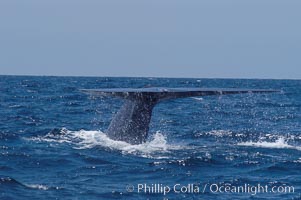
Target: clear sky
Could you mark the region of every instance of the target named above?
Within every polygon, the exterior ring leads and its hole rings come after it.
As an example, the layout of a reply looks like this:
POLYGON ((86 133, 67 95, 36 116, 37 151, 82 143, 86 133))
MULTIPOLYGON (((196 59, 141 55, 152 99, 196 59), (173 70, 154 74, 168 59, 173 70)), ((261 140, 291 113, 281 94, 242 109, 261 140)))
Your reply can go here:
POLYGON ((301 0, 295 0, 25 0, 0 0, 0 74, 33 75, 124 76, 202 77, 227 78, 288 78, 301 79, 301 0))

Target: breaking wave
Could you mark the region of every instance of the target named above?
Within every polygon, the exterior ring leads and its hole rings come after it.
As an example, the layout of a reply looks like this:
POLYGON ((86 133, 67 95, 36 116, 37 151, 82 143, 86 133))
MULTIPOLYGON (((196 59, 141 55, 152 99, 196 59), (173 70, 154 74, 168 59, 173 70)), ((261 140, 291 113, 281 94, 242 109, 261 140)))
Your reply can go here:
MULTIPOLYGON (((19 187, 18 186, 27 188, 32 189, 43 190, 47 190, 51 188, 45 185, 39 184, 29 184, 23 183, 13 178, 9 177, 0 177, 0 186, 2 186, 2 187, 7 185, 11 185, 15 187, 19 187)), ((58 187, 55 187, 55 189, 58 189, 58 187)))
POLYGON ((266 141, 259 141, 255 142, 251 141, 238 143, 239 146, 248 146, 252 147, 267 148, 284 149, 293 149, 301 151, 301 147, 295 146, 288 144, 288 143, 284 137, 279 137, 276 141, 272 142, 266 141))

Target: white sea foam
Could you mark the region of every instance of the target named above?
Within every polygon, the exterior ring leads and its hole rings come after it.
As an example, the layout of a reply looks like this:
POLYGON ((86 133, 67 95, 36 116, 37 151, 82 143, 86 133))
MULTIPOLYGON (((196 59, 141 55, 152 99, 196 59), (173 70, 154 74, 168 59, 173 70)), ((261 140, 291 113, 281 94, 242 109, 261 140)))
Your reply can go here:
MULTIPOLYGON (((225 130, 212 130, 212 131, 201 133, 197 133, 196 136, 206 136, 221 137, 232 137, 232 135, 233 135, 231 131, 225 130)), ((240 136, 243 134, 236 134, 236 136, 240 136)))
POLYGON ((199 101, 203 101, 203 98, 199 97, 191 97, 191 98, 196 100, 199 101))
POLYGON ((26 184, 25 183, 26 187, 34 189, 44 190, 48 190, 49 188, 47 186, 39 184, 26 184))
POLYGON ((301 147, 295 146, 288 144, 285 138, 283 137, 279 137, 276 141, 272 142, 265 141, 261 141, 253 142, 254 141, 244 142, 239 143, 236 145, 243 146, 250 146, 262 148, 267 148, 284 149, 293 149, 300 150, 301 152, 301 147))
POLYGON ((301 163, 301 158, 297 159, 299 160, 292 161, 295 163, 301 163))
POLYGON ((69 143, 73 144, 75 149, 85 149, 97 147, 103 147, 111 149, 118 150, 122 151, 122 153, 136 154, 141 154, 147 156, 156 152, 163 153, 169 152, 171 150, 179 150, 184 148, 182 146, 172 145, 168 144, 165 136, 161 133, 157 132, 153 135, 152 139, 144 143, 136 145, 133 145, 126 142, 120 141, 116 141, 111 139, 104 133, 100 131, 88 131, 84 130, 76 131, 70 131, 66 129, 62 129, 60 134, 54 134, 50 133, 44 136, 40 137, 35 137, 28 139, 32 141, 44 142, 69 143))

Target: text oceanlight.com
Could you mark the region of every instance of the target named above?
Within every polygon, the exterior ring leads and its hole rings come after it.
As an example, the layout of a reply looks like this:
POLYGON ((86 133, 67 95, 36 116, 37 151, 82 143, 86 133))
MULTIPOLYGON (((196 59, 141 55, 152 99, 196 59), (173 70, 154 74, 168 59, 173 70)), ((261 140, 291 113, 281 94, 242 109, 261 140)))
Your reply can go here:
POLYGON ((255 195, 265 193, 269 193, 273 194, 280 193, 286 194, 295 192, 294 186, 284 185, 274 185, 268 184, 264 185, 259 183, 252 185, 250 184, 234 185, 226 183, 221 184, 214 184, 216 183, 209 184, 209 183, 201 185, 202 184, 181 184, 177 183, 173 185, 157 184, 142 183, 135 185, 127 185, 126 188, 127 192, 134 192, 146 194, 161 194, 166 195, 170 193, 189 194, 201 194, 205 193, 222 194, 226 193, 239 194, 246 194, 255 195))

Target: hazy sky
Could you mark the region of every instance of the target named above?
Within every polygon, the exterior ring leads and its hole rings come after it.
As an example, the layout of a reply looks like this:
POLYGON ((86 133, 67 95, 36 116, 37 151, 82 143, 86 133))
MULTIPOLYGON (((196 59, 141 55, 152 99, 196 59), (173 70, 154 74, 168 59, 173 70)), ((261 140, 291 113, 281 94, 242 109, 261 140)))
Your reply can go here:
POLYGON ((296 78, 301 79, 301 0, 295 0, 148 0, 11 0, 0 0, 0 74, 53 75, 118 76, 149 76, 182 77, 284 78, 296 78))

